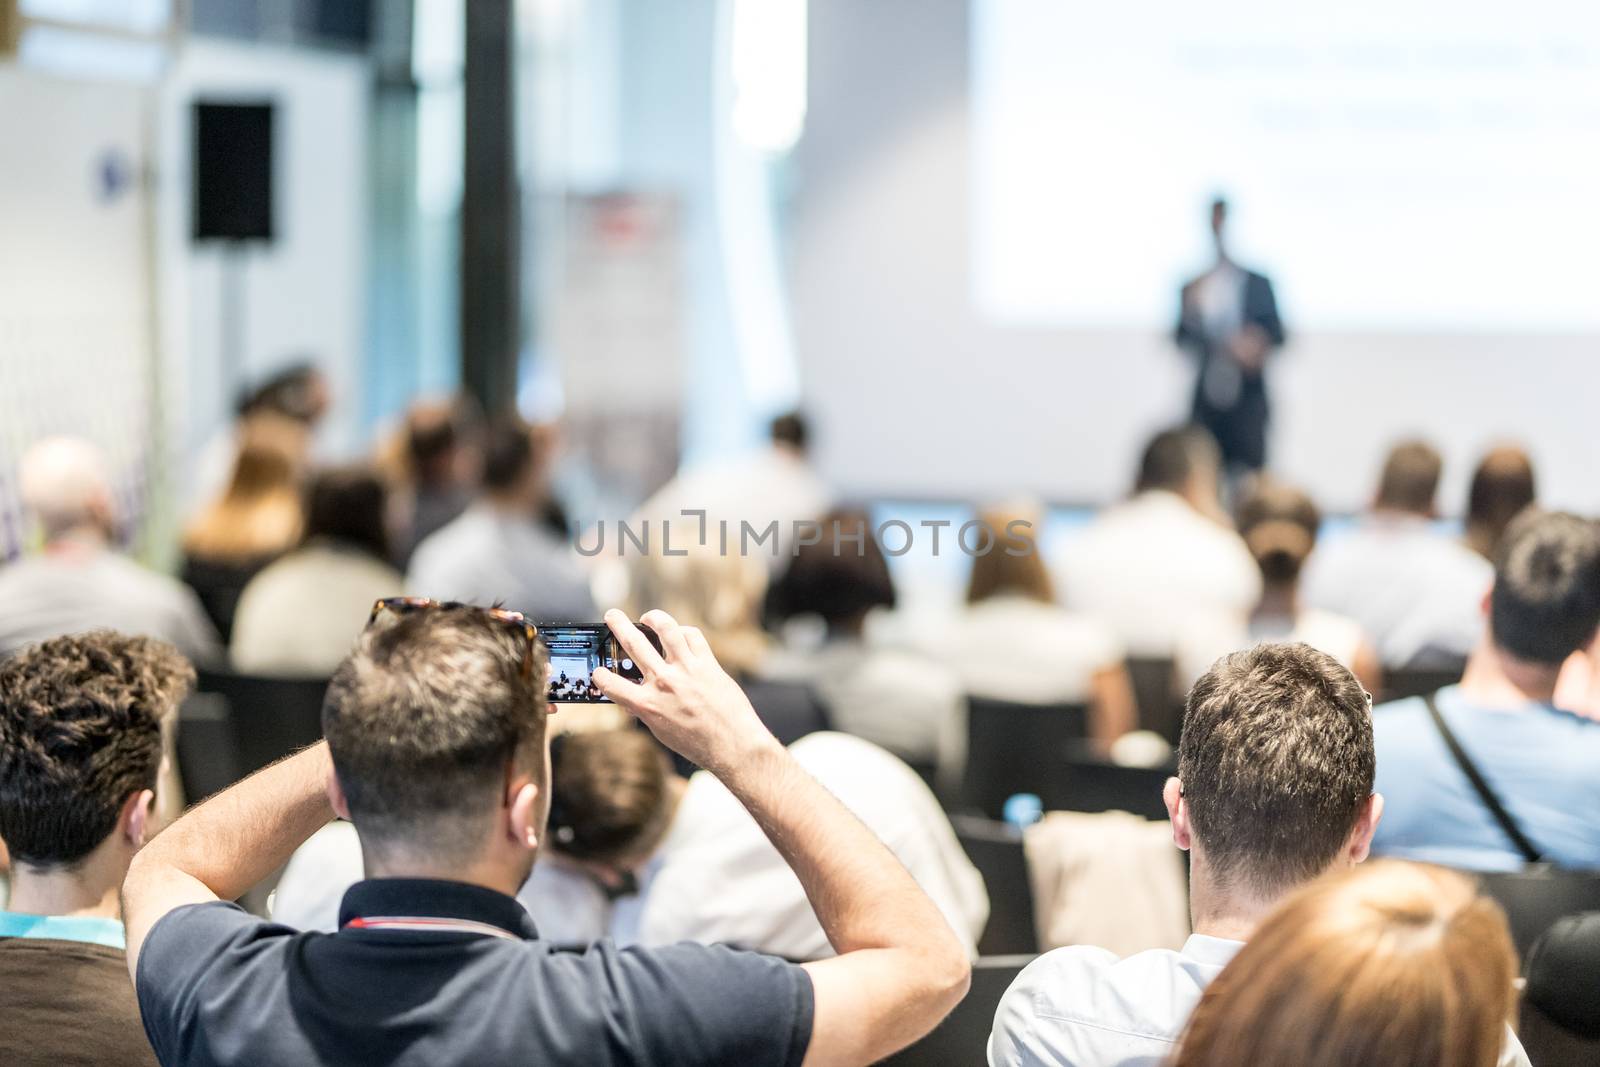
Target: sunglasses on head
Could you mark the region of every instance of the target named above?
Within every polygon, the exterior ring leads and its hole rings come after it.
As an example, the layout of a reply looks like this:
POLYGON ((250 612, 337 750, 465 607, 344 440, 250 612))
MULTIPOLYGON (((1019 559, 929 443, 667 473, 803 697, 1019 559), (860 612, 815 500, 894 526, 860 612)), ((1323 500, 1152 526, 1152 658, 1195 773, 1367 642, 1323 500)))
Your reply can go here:
POLYGON ((455 601, 441 601, 423 597, 391 597, 378 600, 374 605, 367 623, 369 627, 386 613, 399 617, 431 610, 465 610, 483 613, 492 620, 509 628, 523 637, 525 643, 521 671, 524 681, 531 681, 535 647, 540 640, 537 627, 524 613, 497 607, 483 607, 455 601))

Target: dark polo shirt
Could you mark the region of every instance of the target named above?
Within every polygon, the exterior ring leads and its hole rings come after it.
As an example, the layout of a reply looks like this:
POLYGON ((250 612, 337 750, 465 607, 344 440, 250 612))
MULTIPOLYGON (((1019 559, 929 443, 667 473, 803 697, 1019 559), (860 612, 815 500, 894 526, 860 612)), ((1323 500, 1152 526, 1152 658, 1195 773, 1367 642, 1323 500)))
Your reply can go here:
POLYGON ((799 1067, 812 1026, 813 989, 801 968, 769 956, 688 943, 662 948, 618 947, 602 941, 583 953, 560 952, 539 939, 528 913, 511 897, 463 883, 385 878, 357 883, 344 897, 338 934, 302 932, 254 918, 232 904, 210 903, 177 908, 153 926, 139 954, 137 992, 146 1032, 165 1067, 336 1064, 489 1067, 496 1065, 736 1064, 799 1067))

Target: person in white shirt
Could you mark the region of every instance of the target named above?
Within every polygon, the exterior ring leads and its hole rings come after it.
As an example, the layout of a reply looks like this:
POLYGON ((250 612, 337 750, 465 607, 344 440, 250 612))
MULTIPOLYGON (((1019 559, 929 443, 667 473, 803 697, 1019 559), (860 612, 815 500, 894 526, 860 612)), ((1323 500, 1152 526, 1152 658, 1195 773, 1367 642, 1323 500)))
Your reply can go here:
POLYGON ((1105 623, 1065 610, 1057 603, 1049 572, 1038 549, 1034 518, 1017 513, 993 511, 980 517, 998 537, 989 552, 973 556, 965 611, 931 639, 931 652, 955 671, 968 695, 1020 704, 1039 705, 1088 705, 1090 738, 1107 746, 1135 726, 1136 712, 1121 641, 1105 623))
POLYGON ((818 539, 797 545, 788 566, 769 591, 767 610, 784 626, 785 644, 766 661, 762 673, 771 679, 808 682, 827 707, 834 728, 869 740, 923 770, 937 769, 941 783, 957 782, 965 752, 965 694, 955 673, 928 655, 875 640, 869 627, 869 615, 894 609, 898 597, 887 562, 866 512, 838 508, 821 519, 818 539), (805 625, 820 622, 820 634, 805 625))
POLYGON ((1268 478, 1257 479, 1238 508, 1239 531, 1262 573, 1263 597, 1249 614, 1197 621, 1180 643, 1176 664, 1179 678, 1185 687, 1201 676, 1219 656, 1262 641, 1298 641, 1324 652, 1352 671, 1368 691, 1379 692, 1382 677, 1375 649, 1358 623, 1344 616, 1303 606, 1299 590, 1300 576, 1316 544, 1322 517, 1312 500, 1303 491, 1268 478))
POLYGON ((1371 514, 1354 530, 1328 539, 1307 567, 1304 592, 1307 605, 1353 618, 1372 637, 1384 668, 1421 668, 1459 666, 1477 643, 1481 630, 1480 606, 1493 578, 1493 566, 1463 542, 1433 529, 1436 493, 1442 467, 1440 453, 1423 441, 1406 441, 1395 446, 1387 457, 1371 514))
MULTIPOLYGON (((645 733, 631 728, 563 734, 552 742, 552 801, 546 857, 518 894, 546 941, 577 946, 608 936, 619 944, 723 943, 802 961, 834 954, 799 884, 755 822, 713 775, 702 770, 686 780, 673 774, 660 747, 645 733)), ((932 794, 914 772, 889 754, 861 740, 835 733, 815 733, 788 747, 797 762, 841 800, 902 862, 972 953, 990 911, 985 887, 932 794)), ((273 919, 301 929, 335 929, 343 891, 361 878, 361 854, 351 827, 334 823, 296 852, 276 890, 273 919)))
POLYGON ((486 606, 497 603, 544 622, 578 622, 594 618, 596 610, 587 579, 571 546, 543 525, 537 516, 546 498, 544 471, 528 425, 508 417, 490 426, 486 432, 481 479, 482 497, 457 518, 423 540, 414 552, 406 576, 406 590, 414 595, 486 606))
POLYGON ((1219 460, 1216 445, 1204 430, 1188 428, 1159 433, 1144 450, 1133 498, 1106 510, 1066 551, 1060 564, 1061 586, 1067 608, 1102 620, 1117 633, 1131 656, 1170 657, 1192 620, 1247 614, 1261 596, 1261 578, 1254 560, 1223 514, 1219 502, 1219 460))
MULTIPOLYGON (((1290 892, 1328 872, 1364 861, 1384 805, 1373 789, 1376 762, 1369 697, 1351 673, 1324 654, 1301 644, 1265 644, 1224 657, 1192 689, 1180 745, 1178 776, 1167 781, 1164 794, 1176 845, 1189 851, 1192 934, 1181 950, 1153 949, 1121 959, 1103 949, 1078 945, 1045 953, 1022 971, 998 1006, 988 1048, 990 1067, 1041 1065, 1153 1067, 1167 1062, 1204 991, 1246 943, 1260 921, 1290 892)), ((1526 1064, 1526 1056, 1509 1030, 1503 1064, 1526 1064)))
POLYGON ((385 486, 375 473, 360 467, 324 470, 314 477, 309 493, 303 546, 263 568, 244 588, 235 617, 230 656, 235 668, 248 673, 328 677, 346 656, 378 600, 402 594, 403 578, 389 563, 385 486))
POLYGON ((777 570, 792 552, 796 523, 818 520, 833 503, 833 492, 807 459, 811 433, 806 418, 797 411, 776 416, 769 425, 769 444, 747 454, 685 470, 659 489, 635 511, 634 526, 644 521, 671 524, 671 541, 679 546, 701 538, 701 519, 684 511, 704 512, 708 538, 720 541, 718 523, 727 522, 729 543, 740 543, 741 523, 749 523, 752 538, 762 538, 760 551, 769 570, 777 570), (776 533, 770 540, 762 536, 770 524, 776 524, 776 533))

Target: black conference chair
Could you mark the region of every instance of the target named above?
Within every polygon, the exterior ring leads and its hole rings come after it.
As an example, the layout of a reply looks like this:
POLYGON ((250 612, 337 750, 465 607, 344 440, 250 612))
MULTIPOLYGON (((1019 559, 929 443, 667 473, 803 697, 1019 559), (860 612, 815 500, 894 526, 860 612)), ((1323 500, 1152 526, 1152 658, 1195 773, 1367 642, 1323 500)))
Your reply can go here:
POLYGON ((1530 1061, 1543 1067, 1575 1067, 1600 1063, 1600 1000, 1594 993, 1600 986, 1600 911, 1564 917, 1545 933, 1525 959, 1526 988, 1522 1000, 1518 1032, 1530 1061))
POLYGON ((984 880, 990 903, 989 918, 977 945, 980 955, 997 956, 1039 952, 1032 892, 1021 832, 1008 824, 970 815, 956 814, 951 820, 959 841, 984 880))
POLYGON ((1082 743, 1073 748, 1060 772, 1051 779, 1039 794, 1045 811, 1071 811, 1093 813, 1122 810, 1148 819, 1163 821, 1169 817, 1161 794, 1166 780, 1177 772, 1175 763, 1153 767, 1122 766, 1095 755, 1082 743))
POLYGON ((943 1022, 922 1040, 880 1062, 897 1067, 941 1067, 985 1063, 987 1046, 998 1004, 1021 970, 1036 957, 1032 955, 980 957, 973 967, 971 986, 966 996, 943 1022))
POLYGON ((1600 871, 1577 871, 1536 868, 1525 871, 1477 875, 1485 893, 1500 904, 1507 914, 1512 936, 1520 960, 1525 958, 1534 944, 1558 919, 1581 912, 1600 911, 1600 871))
POLYGON ((1178 742, 1184 710, 1184 697, 1178 688, 1174 661, 1168 657, 1128 657, 1126 663, 1136 702, 1139 728, 1157 733, 1175 747, 1178 742))
POLYGON ((246 675, 223 671, 201 670, 196 692, 215 696, 226 702, 226 719, 232 736, 237 775, 244 776, 321 739, 321 710, 328 683, 326 678, 283 678, 246 675))
POLYGON ((196 692, 180 706, 176 744, 178 770, 187 802, 192 804, 220 791, 243 777, 226 700, 216 694, 196 692))
POLYGON ((1419 669, 1405 668, 1385 669, 1379 703, 1430 694, 1460 681, 1465 668, 1463 664, 1455 667, 1419 669))
POLYGON ((1087 708, 1081 705, 1032 705, 973 697, 968 698, 967 755, 960 800, 963 807, 997 818, 1003 815, 1005 799, 1016 793, 1044 794, 1053 778, 1059 777, 1072 751, 1087 735, 1087 708))

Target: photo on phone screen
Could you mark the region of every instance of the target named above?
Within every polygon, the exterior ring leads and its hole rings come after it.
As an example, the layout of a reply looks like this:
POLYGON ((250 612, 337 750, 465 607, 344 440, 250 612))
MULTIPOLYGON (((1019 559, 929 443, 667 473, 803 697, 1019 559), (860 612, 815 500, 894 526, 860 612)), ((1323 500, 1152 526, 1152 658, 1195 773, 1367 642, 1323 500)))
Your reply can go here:
MULTIPOLYGON (((539 632, 548 650, 550 663, 549 703, 611 703, 591 682, 594 668, 602 666, 636 682, 642 678, 642 673, 617 642, 605 623, 540 626, 539 632)), ((640 628, 658 649, 659 642, 650 630, 640 628)))

